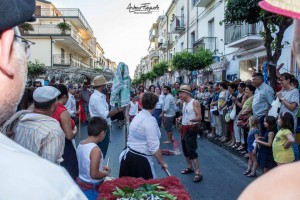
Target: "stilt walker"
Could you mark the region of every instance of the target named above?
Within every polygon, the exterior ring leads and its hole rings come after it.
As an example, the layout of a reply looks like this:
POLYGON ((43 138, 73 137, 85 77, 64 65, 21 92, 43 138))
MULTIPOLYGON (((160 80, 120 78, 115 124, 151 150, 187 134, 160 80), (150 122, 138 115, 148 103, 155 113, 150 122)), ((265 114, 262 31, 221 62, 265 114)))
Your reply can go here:
MULTIPOLYGON (((114 76, 112 89, 110 103, 111 106, 125 107, 129 105, 130 103, 130 80, 128 67, 125 63, 121 62, 118 65, 114 76)), ((128 132, 128 125, 127 120, 126 120, 125 127, 125 145, 126 147, 128 132)), ((126 119, 125 115, 124 119, 126 119)))

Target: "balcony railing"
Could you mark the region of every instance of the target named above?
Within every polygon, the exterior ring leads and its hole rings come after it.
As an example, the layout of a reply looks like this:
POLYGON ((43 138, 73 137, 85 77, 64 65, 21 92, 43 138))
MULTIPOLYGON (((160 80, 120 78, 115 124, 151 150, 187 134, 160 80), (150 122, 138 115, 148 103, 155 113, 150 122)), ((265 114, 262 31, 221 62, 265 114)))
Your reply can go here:
POLYGON ((225 27, 225 45, 229 44, 246 37, 249 36, 259 36, 259 33, 263 31, 263 27, 262 23, 250 24, 244 23, 242 24, 227 24, 225 27))
POLYGON ((159 57, 159 55, 158 50, 151 50, 149 53, 149 58, 152 59, 154 57, 159 57))
POLYGON ((216 37, 202 37, 202 38, 198 40, 193 44, 194 50, 195 53, 199 47, 200 48, 201 48, 205 50, 207 49, 213 52, 215 52, 216 48, 216 37))
POLYGON ((86 44, 76 30, 72 27, 71 26, 71 30, 67 30, 64 32, 57 28, 57 26, 53 24, 43 24, 41 25, 32 25, 34 30, 34 31, 23 32, 23 35, 29 36, 30 35, 37 35, 46 36, 50 35, 61 36, 69 36, 73 38, 78 44, 88 52, 95 53, 95 51, 91 44, 86 44))
POLYGON ((156 37, 158 37, 157 33, 156 35, 157 31, 158 30, 152 29, 149 31, 149 41, 152 42, 153 42, 156 37))
POLYGON ((66 18, 70 17, 71 18, 78 18, 87 30, 89 30, 90 33, 93 34, 93 31, 85 18, 79 9, 73 8, 55 8, 57 9, 51 8, 37 8, 35 12, 35 17, 40 18, 38 17, 43 17, 60 18, 64 17, 66 18))
POLYGON ((170 25, 170 31, 173 33, 180 33, 185 30, 184 17, 185 16, 174 16, 170 25))
POLYGON ((53 57, 53 65, 56 66, 74 67, 85 68, 90 68, 90 66, 84 63, 80 60, 74 56, 73 55, 63 54, 64 55, 58 54, 54 54, 53 57))

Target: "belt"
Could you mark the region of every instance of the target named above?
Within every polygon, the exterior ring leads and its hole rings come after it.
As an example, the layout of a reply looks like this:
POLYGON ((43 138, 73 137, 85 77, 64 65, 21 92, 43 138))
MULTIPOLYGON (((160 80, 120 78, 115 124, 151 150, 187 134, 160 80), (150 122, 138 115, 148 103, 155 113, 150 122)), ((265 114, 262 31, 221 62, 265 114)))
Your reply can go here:
POLYGON ((91 183, 84 181, 78 177, 76 178, 76 182, 79 186, 81 188, 84 190, 94 190, 98 191, 100 186, 103 182, 103 180, 98 183, 91 183))
POLYGON ((148 155, 134 150, 129 147, 127 148, 133 153, 143 156, 154 156, 152 155, 148 155))

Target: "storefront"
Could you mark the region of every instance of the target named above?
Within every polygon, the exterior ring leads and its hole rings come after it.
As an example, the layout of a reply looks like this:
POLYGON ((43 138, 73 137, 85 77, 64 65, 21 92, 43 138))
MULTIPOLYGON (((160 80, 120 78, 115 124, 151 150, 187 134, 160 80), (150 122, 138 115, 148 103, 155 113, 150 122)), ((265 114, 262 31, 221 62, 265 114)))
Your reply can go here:
POLYGON ((213 76, 213 81, 216 82, 221 82, 222 80, 226 80, 226 70, 229 63, 227 60, 222 60, 224 61, 217 62, 211 65, 210 66, 211 70, 212 68, 213 76))
POLYGON ((239 62, 240 76, 239 76, 241 80, 245 81, 250 79, 251 81, 253 72, 254 71, 256 70, 256 66, 258 65, 258 72, 262 72, 262 68, 267 59, 266 60, 266 56, 263 56, 258 58, 258 62, 257 64, 257 59, 254 58, 252 59, 243 60, 239 62))

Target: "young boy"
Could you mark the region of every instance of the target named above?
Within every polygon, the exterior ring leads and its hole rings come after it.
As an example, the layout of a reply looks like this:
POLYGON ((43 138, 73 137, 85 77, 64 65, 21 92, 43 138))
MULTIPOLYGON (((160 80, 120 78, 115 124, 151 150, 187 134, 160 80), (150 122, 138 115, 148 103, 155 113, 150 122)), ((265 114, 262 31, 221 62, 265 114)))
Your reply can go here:
POLYGON ((137 96, 132 95, 132 99, 130 104, 129 105, 128 110, 128 114, 126 115, 130 116, 127 118, 129 118, 129 122, 131 122, 136 115, 138 114, 138 107, 139 107, 138 103, 139 97, 137 96))
POLYGON ((88 136, 85 140, 81 141, 77 148, 76 152, 78 161, 79 172, 79 176, 76 181, 79 186, 88 198, 89 199, 96 199, 98 195, 98 191, 99 187, 104 180, 105 176, 109 176, 110 170, 109 166, 103 166, 103 158, 101 150, 97 145, 97 143, 101 142, 104 138, 106 134, 107 124, 106 120, 100 117, 93 117, 89 120, 88 127, 88 136))

